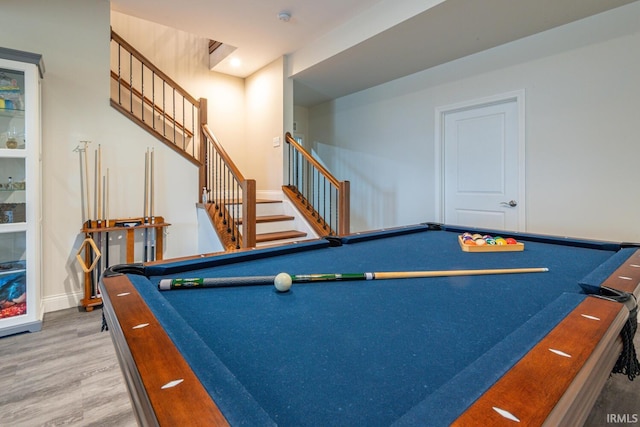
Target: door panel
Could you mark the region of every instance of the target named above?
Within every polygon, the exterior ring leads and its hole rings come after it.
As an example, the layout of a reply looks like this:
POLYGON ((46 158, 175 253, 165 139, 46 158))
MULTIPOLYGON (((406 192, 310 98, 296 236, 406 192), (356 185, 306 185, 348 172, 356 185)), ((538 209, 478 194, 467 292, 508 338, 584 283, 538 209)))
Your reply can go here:
POLYGON ((518 210, 519 188, 519 154, 518 106, 515 100, 450 112, 444 115, 444 203, 445 223, 473 227, 482 227, 509 230, 518 230, 520 226, 518 210))

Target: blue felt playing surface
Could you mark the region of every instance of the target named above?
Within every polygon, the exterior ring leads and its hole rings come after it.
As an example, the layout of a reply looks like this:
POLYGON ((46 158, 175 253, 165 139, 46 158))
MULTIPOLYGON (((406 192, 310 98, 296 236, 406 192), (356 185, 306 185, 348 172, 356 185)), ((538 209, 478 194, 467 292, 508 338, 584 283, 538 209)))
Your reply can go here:
POLYGON ((432 231, 354 242, 336 248, 323 246, 276 257, 253 255, 249 262, 224 264, 188 272, 188 277, 220 277, 276 274, 285 271, 291 274, 536 267, 548 267, 550 272, 533 274, 297 284, 288 293, 277 293, 272 286, 189 290, 160 292, 155 288, 160 278, 185 277, 184 271, 150 278, 132 276, 132 280, 232 425, 385 425, 448 424, 587 296, 577 282, 613 255, 611 251, 527 242, 523 253, 461 253, 455 233, 432 231))

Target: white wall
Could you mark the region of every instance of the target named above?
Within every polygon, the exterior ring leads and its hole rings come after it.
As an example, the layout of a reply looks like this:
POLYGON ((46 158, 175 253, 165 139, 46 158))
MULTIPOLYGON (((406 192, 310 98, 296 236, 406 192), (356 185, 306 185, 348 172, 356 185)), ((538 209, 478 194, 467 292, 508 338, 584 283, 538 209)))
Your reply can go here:
MULTIPOLYGON (((82 240, 82 215, 79 154, 73 151, 81 140, 91 140, 90 155, 99 143, 103 152, 103 171, 110 168, 110 217, 140 217, 143 213, 143 196, 144 154, 148 146, 155 149, 156 170, 168 173, 156 173, 156 215, 161 215, 172 224, 165 239, 165 258, 197 254, 197 220, 195 204, 199 199, 197 169, 109 106, 110 5, 108 0, 28 0, 3 0, 0 15, 0 46, 43 54, 46 70, 42 86, 43 148, 43 291, 45 312, 76 306, 82 296, 81 270, 75 257, 82 240)), ((245 145, 245 81, 210 72, 202 39, 139 20, 135 23, 114 13, 114 29, 197 98, 208 98, 210 126, 222 143, 245 145)), ((282 110, 281 97, 273 102, 282 110)), ((276 133, 268 129, 269 138, 276 133)), ((276 126, 283 126, 281 118, 276 126)))
POLYGON ((246 126, 246 144, 243 148, 243 154, 238 153, 238 158, 242 159, 239 165, 246 178, 256 179, 256 186, 258 190, 280 190, 282 183, 284 132, 284 58, 280 58, 265 67, 246 79, 246 91, 245 100, 247 121, 246 126), (279 145, 274 147, 274 138, 279 138, 279 145))
POLYGON ((79 275, 80 269, 74 258, 82 239, 79 231, 82 227, 79 165, 78 154, 72 151, 83 138, 105 145, 105 164, 111 163, 114 153, 109 142, 114 140, 114 117, 118 114, 111 110, 108 103, 108 80, 104 78, 108 63, 109 17, 109 1, 62 0, 57 2, 8 0, 3 2, 0 17, 0 44, 5 47, 43 54, 46 71, 42 87, 43 201, 43 297, 51 303, 44 308, 72 306, 76 304, 80 289, 79 275))
POLYGON ((434 122, 436 108, 443 106, 522 89, 526 90, 526 198, 527 231, 602 239, 640 241, 640 228, 636 225, 640 212, 640 200, 635 189, 640 173, 635 164, 640 156, 637 127, 640 116, 640 54, 640 3, 636 3, 471 56, 312 108, 309 112, 310 139, 323 160, 339 179, 351 180, 353 231, 436 220, 434 122))

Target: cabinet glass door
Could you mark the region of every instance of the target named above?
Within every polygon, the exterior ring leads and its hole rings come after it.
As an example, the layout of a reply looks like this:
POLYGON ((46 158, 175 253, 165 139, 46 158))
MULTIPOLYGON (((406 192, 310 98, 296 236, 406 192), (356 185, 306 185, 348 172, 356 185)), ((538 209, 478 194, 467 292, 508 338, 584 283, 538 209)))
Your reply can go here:
POLYGON ((25 121, 24 72, 0 68, 0 148, 17 149, 25 149, 25 121))
POLYGON ((0 319, 4 319, 27 314, 26 259, 26 232, 0 233, 0 319))
POLYGON ((25 158, 0 158, 0 224, 5 224, 22 223, 26 222, 26 199, 25 162, 25 158))

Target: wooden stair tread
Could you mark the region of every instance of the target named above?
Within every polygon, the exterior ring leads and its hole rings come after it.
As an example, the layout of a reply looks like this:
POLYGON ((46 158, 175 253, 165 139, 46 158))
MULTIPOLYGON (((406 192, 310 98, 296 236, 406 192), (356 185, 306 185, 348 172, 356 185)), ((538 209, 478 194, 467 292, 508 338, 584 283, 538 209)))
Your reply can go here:
POLYGON ((261 243, 276 240, 281 240, 305 237, 307 236, 307 233, 296 230, 289 230, 285 231, 275 232, 256 234, 256 242, 261 243))
MULTIPOLYGON (((282 200, 268 199, 256 199, 256 203, 259 204, 267 204, 282 203, 282 200)), ((228 205, 231 204, 242 204, 244 200, 235 198, 233 199, 226 199, 222 200, 223 203, 228 205)), ((215 204, 215 202, 211 201, 212 202, 207 202, 207 204, 215 204)))
MULTIPOLYGON (((256 223, 268 223, 273 222, 288 221, 293 220, 296 218, 295 217, 287 215, 263 215, 265 216, 260 216, 256 217, 256 223)), ((242 224, 242 218, 240 218, 237 222, 238 224, 242 224)))

